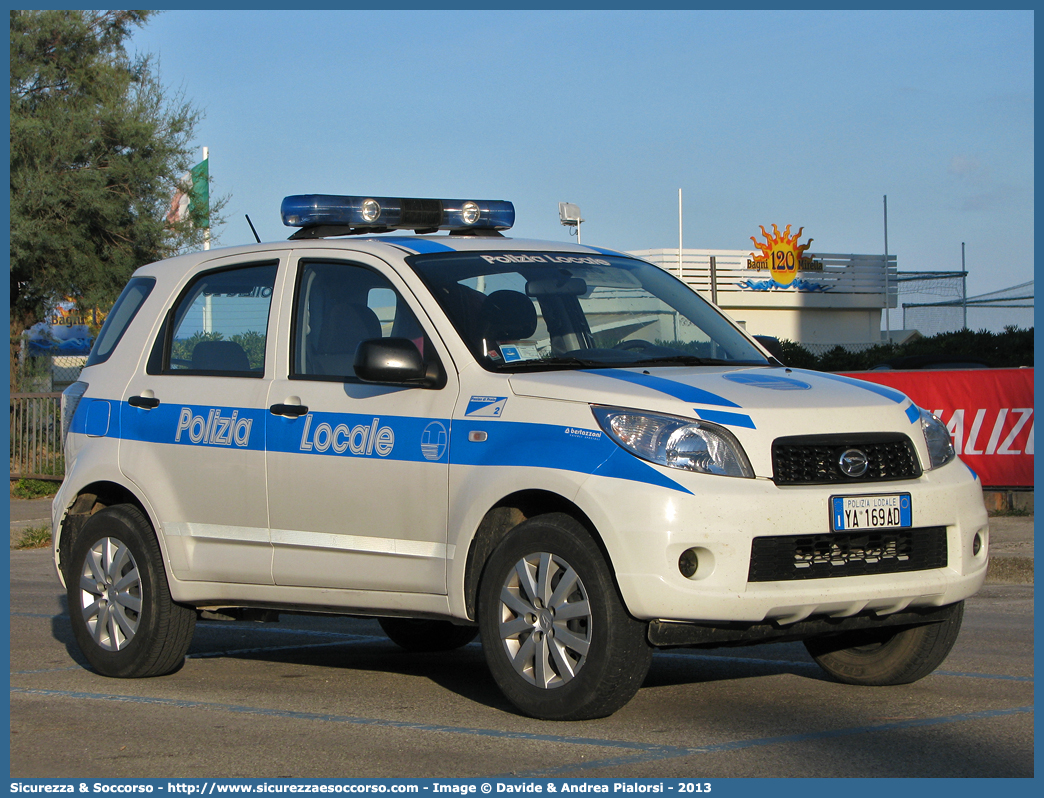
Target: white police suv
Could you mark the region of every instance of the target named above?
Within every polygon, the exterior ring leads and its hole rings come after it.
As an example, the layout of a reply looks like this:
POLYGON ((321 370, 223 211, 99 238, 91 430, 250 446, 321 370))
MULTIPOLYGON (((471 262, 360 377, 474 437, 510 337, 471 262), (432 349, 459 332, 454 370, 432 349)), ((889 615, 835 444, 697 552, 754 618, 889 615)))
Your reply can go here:
POLYGON ((526 714, 551 720, 607 716, 635 695, 659 646, 710 647, 801 639, 825 671, 846 683, 884 685, 918 680, 941 664, 959 633, 964 599, 981 587, 987 567, 988 527, 978 479, 955 455, 945 426, 898 391, 834 375, 786 368, 711 305, 664 270, 624 254, 588 246, 505 238, 515 216, 511 203, 308 195, 285 198, 282 219, 297 230, 289 241, 202 252, 137 270, 111 311, 78 381, 63 396, 67 475, 53 506, 54 557, 68 594, 74 637, 94 669, 116 678, 160 675, 181 667, 198 616, 260 618, 284 611, 376 616, 393 641, 412 650, 450 650, 480 635, 490 669, 507 698, 526 714))

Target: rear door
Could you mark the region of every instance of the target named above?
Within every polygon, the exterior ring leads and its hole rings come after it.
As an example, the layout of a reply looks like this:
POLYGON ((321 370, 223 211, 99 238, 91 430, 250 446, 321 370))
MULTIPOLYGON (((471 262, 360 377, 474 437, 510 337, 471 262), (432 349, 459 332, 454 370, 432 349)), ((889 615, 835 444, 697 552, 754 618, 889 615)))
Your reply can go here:
POLYGON ((265 429, 270 362, 269 320, 273 317, 281 256, 255 257, 218 260, 188 281, 167 313, 161 332, 126 389, 121 406, 120 468, 150 500, 161 526, 174 574, 178 579, 272 584, 265 464, 265 429))
POLYGON ((270 387, 267 426, 269 506, 276 584, 284 585, 445 594, 450 420, 457 393, 457 379, 449 358, 412 293, 385 262, 363 253, 318 252, 296 251, 290 265, 294 281, 294 305, 283 321, 290 341, 287 363, 270 387), (414 342, 432 369, 439 369, 445 378, 437 388, 365 384, 354 375, 353 360, 359 341, 384 337, 406 338, 414 342))

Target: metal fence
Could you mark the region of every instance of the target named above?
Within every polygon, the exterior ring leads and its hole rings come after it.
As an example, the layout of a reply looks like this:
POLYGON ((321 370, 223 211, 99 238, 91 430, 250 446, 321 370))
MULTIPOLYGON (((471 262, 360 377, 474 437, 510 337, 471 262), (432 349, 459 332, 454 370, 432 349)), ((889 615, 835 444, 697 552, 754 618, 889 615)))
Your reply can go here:
MULTIPOLYGON (((746 250, 718 250, 682 249, 681 260, 677 249, 636 250, 629 253, 654 263, 680 278, 695 290, 726 308, 742 297, 746 298, 762 292, 771 293, 768 270, 757 271, 750 267, 752 253, 746 250)), ((851 300, 849 295, 880 296, 880 304, 876 307, 884 307, 886 283, 893 308, 897 298, 896 256, 843 254, 807 253, 804 257, 816 264, 814 271, 801 271, 806 290, 839 298, 838 307, 845 307, 851 300)))
POLYGON ((62 450, 61 393, 15 393, 10 395, 10 474, 12 479, 25 478, 52 480, 61 480, 64 475, 64 456, 62 450))

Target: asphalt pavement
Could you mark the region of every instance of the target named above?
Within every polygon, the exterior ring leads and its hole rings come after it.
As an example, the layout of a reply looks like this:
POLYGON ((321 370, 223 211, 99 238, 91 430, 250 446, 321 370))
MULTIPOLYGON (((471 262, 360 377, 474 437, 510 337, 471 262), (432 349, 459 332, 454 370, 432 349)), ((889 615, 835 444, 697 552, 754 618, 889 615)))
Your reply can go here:
MULTIPOLYGON (((1034 534, 1034 515, 1017 516, 1007 515, 995 515, 990 517, 990 555, 991 559, 987 582, 997 584, 1033 584, 1034 534)), ((50 525, 51 498, 24 500, 11 498, 10 506, 11 547, 15 546, 26 528, 50 525)))
MULTIPOLYGON (((450 778, 484 778, 486 784, 550 784, 562 794, 562 779, 610 779, 624 787, 633 779, 654 779, 661 794, 702 793, 717 779, 799 777, 809 782, 785 791, 839 791, 835 778, 892 777, 883 789, 894 795, 898 778, 1009 778, 1002 790, 1017 797, 1034 775, 1033 585, 988 584, 967 602, 961 634, 942 667, 915 684, 878 688, 839 684, 826 677, 799 642, 731 649, 656 651, 646 682, 632 701, 609 719, 559 723, 524 718, 503 698, 487 668, 479 640, 451 652, 413 654, 396 647, 371 619, 283 614, 278 622, 198 621, 187 658, 176 673, 150 679, 109 679, 89 669, 73 640, 66 597, 56 581, 47 549, 10 552, 10 777, 19 779, 232 778, 269 779, 355 778, 438 779, 444 788, 450 778)), ((764 795, 760 781, 744 793, 714 782, 713 794, 764 795)), ((155 791, 170 794, 169 782, 160 781, 155 791)), ((925 790, 910 786, 910 797, 925 790)))

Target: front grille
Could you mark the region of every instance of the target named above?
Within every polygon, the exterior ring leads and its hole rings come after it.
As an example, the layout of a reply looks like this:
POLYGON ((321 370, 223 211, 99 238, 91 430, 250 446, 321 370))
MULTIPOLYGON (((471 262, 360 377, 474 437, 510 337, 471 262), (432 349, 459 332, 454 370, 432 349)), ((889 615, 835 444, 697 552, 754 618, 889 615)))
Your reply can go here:
POLYGON ((852 484, 918 478, 922 473, 913 444, 907 436, 900 434, 862 434, 858 435, 828 435, 784 437, 776 439, 772 444, 773 480, 777 485, 793 485, 847 483, 852 484), (864 475, 857 477, 846 476, 840 469, 839 462, 843 453, 850 449, 857 449, 866 455, 868 466, 864 475))
POLYGON ((748 582, 766 582, 882 574, 926 570, 945 567, 947 563, 946 527, 927 527, 895 530, 754 538, 748 576, 748 582))

